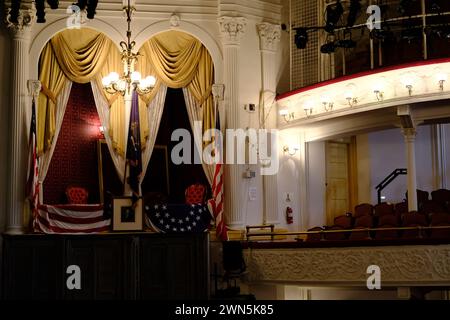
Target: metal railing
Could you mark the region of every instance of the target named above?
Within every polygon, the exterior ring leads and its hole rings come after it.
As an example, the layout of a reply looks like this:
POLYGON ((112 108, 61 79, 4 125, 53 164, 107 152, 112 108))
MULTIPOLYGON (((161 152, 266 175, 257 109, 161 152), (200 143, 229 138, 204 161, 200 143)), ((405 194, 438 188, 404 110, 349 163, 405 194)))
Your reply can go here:
MULTIPOLYGON (((429 230, 440 229, 450 229, 450 225, 448 226, 426 226, 404 227, 368 228, 352 229, 325 230, 310 231, 288 232, 278 232, 256 233, 248 233, 249 227, 248 225, 247 228, 246 239, 251 242, 250 238, 268 236, 270 236, 273 241, 275 236, 297 236, 313 234, 321 234, 321 240, 325 240, 325 234, 330 233, 337 233, 366 232, 370 237, 370 232, 375 231, 394 231, 413 230, 417 230, 419 238, 423 238, 423 231, 429 230)), ((260 228, 263 226, 251 226, 250 228, 260 228)))

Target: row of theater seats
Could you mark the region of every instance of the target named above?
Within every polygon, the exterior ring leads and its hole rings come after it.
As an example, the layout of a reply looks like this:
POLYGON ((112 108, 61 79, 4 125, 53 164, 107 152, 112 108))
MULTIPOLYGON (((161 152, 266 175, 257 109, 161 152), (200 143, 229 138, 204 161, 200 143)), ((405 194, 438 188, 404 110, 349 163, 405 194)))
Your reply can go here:
POLYGON ((424 237, 439 238, 450 238, 450 228, 421 230, 417 229, 409 230, 381 230, 388 228, 409 227, 450 226, 450 213, 449 209, 450 199, 450 190, 443 189, 432 192, 432 199, 425 198, 423 193, 418 197, 419 211, 408 211, 408 206, 406 202, 399 203, 395 205, 386 203, 378 204, 374 206, 370 204, 360 204, 355 207, 354 214, 349 213, 336 217, 332 226, 318 227, 307 230, 312 231, 334 230, 337 232, 329 233, 320 233, 308 234, 307 241, 328 240, 353 240, 376 239, 416 238, 424 237), (366 230, 369 228, 377 228, 380 230, 366 230), (346 231, 339 232, 339 230, 352 230, 346 231))

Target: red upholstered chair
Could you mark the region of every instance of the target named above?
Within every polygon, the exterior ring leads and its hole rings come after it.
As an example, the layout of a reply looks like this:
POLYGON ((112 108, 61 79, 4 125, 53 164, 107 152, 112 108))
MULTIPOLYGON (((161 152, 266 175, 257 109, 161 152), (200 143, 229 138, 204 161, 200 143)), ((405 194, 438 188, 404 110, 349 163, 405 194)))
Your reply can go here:
POLYGON ((373 220, 374 222, 373 216, 369 215, 364 215, 357 218, 356 219, 354 228, 349 238, 351 240, 362 240, 369 239, 371 238, 370 233, 370 232, 366 230, 362 231, 358 231, 358 229, 363 229, 372 228, 373 226, 373 220))
POLYGON ((445 205, 433 200, 429 200, 425 202, 424 202, 419 210, 420 212, 428 215, 429 214, 443 212, 445 211, 445 205))
MULTIPOLYGON (((396 215, 390 214, 392 215, 384 215, 379 218, 378 228, 380 229, 387 228, 393 228, 398 227, 399 223, 398 218, 396 215)), ((375 235, 375 239, 387 239, 398 238, 399 235, 397 230, 377 230, 375 235)))
POLYGON ((201 204, 205 202, 206 198, 206 188, 204 185, 200 184, 194 184, 190 186, 185 190, 185 198, 186 204, 201 204))
POLYGON ((380 217, 384 215, 392 215, 394 212, 394 206, 385 202, 384 202, 374 206, 374 211, 376 216, 380 217))
POLYGON ((66 189, 66 194, 69 204, 87 204, 88 202, 88 198, 89 194, 87 190, 85 188, 73 186, 71 186, 66 189))
MULTIPOLYGON (((325 233, 325 239, 328 240, 344 240, 348 237, 347 236, 345 232, 332 232, 328 233, 325 233)), ((344 230, 344 228, 340 226, 335 225, 325 229, 328 230, 344 230)))
MULTIPOLYGON (((426 215, 418 212, 417 211, 414 211, 407 213, 402 216, 402 227, 413 227, 426 226, 428 225, 426 215)), ((424 235, 419 232, 419 230, 403 230, 402 238, 415 238, 423 236, 424 235)))
POLYGON ((431 193, 432 200, 444 206, 446 206, 449 202, 450 204, 450 190, 444 189, 440 189, 432 192, 431 193))
POLYGON ((408 212, 408 204, 405 200, 404 202, 402 202, 395 204, 395 214, 399 216, 401 216, 403 214, 408 212))
POLYGON ((346 229, 351 229, 353 225, 352 213, 348 213, 347 214, 339 216, 334 218, 334 225, 346 229))
MULTIPOLYGON (((433 213, 431 216, 431 223, 430 225, 434 227, 439 226, 448 226, 450 227, 450 214, 448 213, 433 213)), ((430 237, 433 238, 450 238, 450 228, 445 228, 441 229, 431 229, 430 237)))
POLYGON ((356 206, 355 207, 355 215, 354 213, 355 218, 356 218, 367 215, 372 215, 373 213, 373 207, 372 205, 367 203, 363 203, 356 206))
MULTIPOLYGON (((306 241, 320 241, 321 239, 321 234, 319 233, 310 233, 312 234, 307 234, 307 238, 306 241)), ((320 231, 324 230, 320 227, 316 227, 312 228, 307 230, 308 231, 320 231)))

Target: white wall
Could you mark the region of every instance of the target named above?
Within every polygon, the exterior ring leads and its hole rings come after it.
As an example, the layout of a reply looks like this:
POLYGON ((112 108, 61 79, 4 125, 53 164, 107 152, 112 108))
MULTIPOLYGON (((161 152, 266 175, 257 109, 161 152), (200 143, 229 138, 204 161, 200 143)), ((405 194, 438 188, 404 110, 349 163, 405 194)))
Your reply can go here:
MULTIPOLYGON (((391 129, 357 136, 358 178, 359 203, 368 202, 373 204, 377 204, 377 193, 374 187, 379 183, 396 168, 407 168, 406 156, 406 152, 403 135, 400 129, 391 129)), ((433 189, 433 183, 431 137, 431 126, 421 126, 417 128, 416 145, 417 187, 419 189, 431 192, 433 189)), ((404 199, 407 186, 406 176, 400 176, 387 187, 383 190, 382 194, 386 197, 385 201, 394 203, 400 202, 404 199)))

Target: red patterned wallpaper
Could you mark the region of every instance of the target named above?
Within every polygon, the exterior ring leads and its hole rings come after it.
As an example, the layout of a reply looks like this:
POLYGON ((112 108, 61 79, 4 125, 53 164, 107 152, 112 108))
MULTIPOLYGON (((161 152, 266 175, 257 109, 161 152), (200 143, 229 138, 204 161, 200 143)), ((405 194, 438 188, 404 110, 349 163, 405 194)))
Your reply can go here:
POLYGON ((93 96, 90 83, 84 84, 73 83, 72 88, 62 126, 53 156, 44 185, 44 203, 48 204, 67 203, 65 192, 66 187, 70 185, 80 186, 86 188, 89 192, 89 203, 99 203, 99 191, 97 157, 97 141, 101 136, 99 129, 100 123, 93 96))

